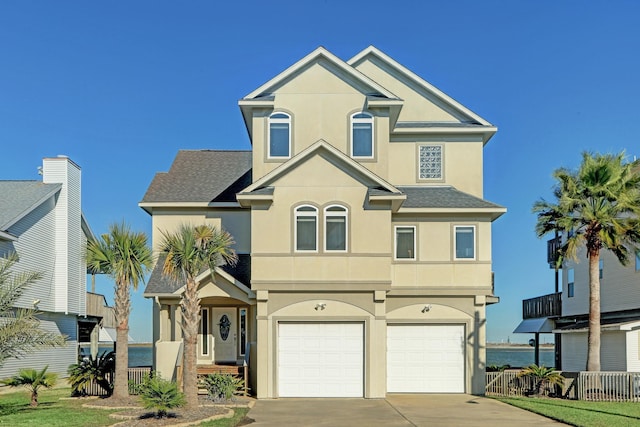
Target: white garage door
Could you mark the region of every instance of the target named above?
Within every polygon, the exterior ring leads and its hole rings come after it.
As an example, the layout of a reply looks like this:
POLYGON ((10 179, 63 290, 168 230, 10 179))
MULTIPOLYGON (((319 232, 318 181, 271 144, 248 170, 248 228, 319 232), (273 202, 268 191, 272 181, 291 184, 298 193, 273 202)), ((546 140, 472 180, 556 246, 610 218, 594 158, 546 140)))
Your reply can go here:
POLYGON ((422 393, 464 393, 464 325, 388 325, 387 330, 387 392, 422 393))
POLYGON ((279 323, 278 330, 278 396, 283 397, 363 397, 363 323, 279 323))

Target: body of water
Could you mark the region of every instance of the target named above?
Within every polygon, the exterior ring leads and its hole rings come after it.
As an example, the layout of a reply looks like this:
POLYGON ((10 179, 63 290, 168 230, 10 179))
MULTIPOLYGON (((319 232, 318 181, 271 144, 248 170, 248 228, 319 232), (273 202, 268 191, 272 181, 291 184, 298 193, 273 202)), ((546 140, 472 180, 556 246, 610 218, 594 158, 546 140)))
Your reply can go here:
MULTIPOLYGON (((494 365, 500 366, 505 365, 509 365, 513 367, 525 367, 535 363, 535 356, 533 348, 521 347, 523 348, 513 347, 509 348, 487 348, 486 351, 487 366, 494 365)), ((555 365, 553 348, 541 348, 539 353, 540 361, 540 365, 543 365, 547 367, 552 367, 555 365)))
MULTIPOLYGON (((147 346, 129 346, 128 362, 128 366, 131 367, 152 366, 152 351, 151 344, 147 346)), ((100 345, 98 352, 99 355, 106 351, 112 351, 114 347, 100 345)), ((89 347, 83 345, 82 347, 85 354, 87 354, 90 352, 89 347)))

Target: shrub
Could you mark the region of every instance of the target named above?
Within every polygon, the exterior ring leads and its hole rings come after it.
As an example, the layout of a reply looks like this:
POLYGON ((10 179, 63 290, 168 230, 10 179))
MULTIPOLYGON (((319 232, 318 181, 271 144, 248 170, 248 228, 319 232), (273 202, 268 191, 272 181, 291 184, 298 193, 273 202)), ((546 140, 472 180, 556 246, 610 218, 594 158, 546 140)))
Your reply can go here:
POLYGON ((69 383, 71 384, 73 396, 86 395, 90 385, 94 380, 110 397, 113 392, 113 374, 115 370, 115 351, 106 352, 106 351, 94 358, 91 355, 80 358, 78 363, 70 365, 68 369, 69 377, 69 383))
POLYGON ((518 377, 528 377, 534 379, 534 389, 530 391, 531 394, 540 395, 544 392, 549 395, 552 390, 549 386, 562 386, 564 383, 564 377, 553 368, 532 364, 528 367, 522 370, 518 375, 518 377))
POLYGON ((224 401, 232 399, 234 395, 240 394, 244 391, 245 381, 241 378, 237 378, 231 375, 218 373, 214 374, 207 374, 202 380, 202 384, 208 392, 209 398, 215 401, 224 401))
POLYGON ((185 403, 185 398, 183 393, 178 391, 177 383, 168 381, 156 376, 149 376, 147 380, 140 386, 140 396, 145 408, 150 409, 155 409, 157 418, 162 418, 168 416, 168 410, 183 406, 185 403))

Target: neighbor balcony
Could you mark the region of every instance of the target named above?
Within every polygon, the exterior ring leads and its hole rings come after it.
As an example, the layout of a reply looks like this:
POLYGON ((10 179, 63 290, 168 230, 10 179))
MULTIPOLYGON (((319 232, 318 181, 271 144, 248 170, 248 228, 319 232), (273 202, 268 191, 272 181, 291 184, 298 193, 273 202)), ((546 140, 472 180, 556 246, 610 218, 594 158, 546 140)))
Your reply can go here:
POLYGON ((523 319, 560 316, 561 314, 562 303, 561 298, 561 292, 558 292, 521 301, 523 304, 523 319))

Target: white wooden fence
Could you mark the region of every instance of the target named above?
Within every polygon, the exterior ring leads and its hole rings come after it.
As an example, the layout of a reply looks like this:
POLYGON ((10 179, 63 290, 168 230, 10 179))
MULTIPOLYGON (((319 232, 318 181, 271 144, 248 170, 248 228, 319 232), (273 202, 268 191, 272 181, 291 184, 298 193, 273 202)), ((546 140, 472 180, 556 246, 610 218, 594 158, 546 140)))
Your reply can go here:
MULTIPOLYGON (((566 380, 561 392, 562 397, 572 399, 595 401, 627 401, 640 402, 640 372, 560 372, 566 380)), ((502 372, 486 372, 486 396, 525 396, 531 393, 535 387, 535 380, 528 377, 519 377, 520 370, 506 370, 502 372)))

